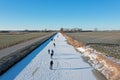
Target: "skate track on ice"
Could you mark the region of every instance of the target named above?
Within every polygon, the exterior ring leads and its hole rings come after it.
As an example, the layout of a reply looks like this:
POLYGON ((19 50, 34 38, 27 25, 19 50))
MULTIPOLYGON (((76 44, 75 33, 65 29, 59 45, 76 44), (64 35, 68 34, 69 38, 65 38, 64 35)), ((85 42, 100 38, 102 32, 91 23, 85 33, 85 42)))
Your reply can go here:
POLYGON ((56 39, 52 41, 40 52, 39 52, 37 56, 33 58, 33 60, 18 74, 15 78, 15 80, 104 80, 106 79, 102 78, 102 75, 98 75, 98 73, 95 73, 94 70, 88 63, 84 62, 83 58, 81 57, 82 55, 74 49, 74 47, 68 44, 64 36, 60 33, 59 33, 53 38, 56 39), (48 49, 53 49, 54 51, 53 59, 50 58, 50 54, 48 54, 48 49), (51 70, 49 69, 51 60, 53 60, 53 70, 51 70), (53 45, 53 43, 55 42, 56 46, 55 48, 53 45))

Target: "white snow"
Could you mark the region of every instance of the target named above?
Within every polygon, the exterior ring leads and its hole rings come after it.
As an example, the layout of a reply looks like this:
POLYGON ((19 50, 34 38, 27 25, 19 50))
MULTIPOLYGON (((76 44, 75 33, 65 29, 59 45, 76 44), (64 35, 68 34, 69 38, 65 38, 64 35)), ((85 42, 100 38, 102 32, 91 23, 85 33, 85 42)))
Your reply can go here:
MULTIPOLYGON (((81 56, 83 56, 80 53, 75 50, 72 46, 67 44, 65 37, 60 33, 59 33, 55 36, 54 40, 56 41, 51 41, 37 56, 23 69, 15 79, 16 80, 100 80, 102 79, 98 79, 94 73, 93 74, 93 69, 88 63, 84 62, 84 61, 81 56), (53 59, 53 70, 50 70, 49 68, 50 64, 49 66, 51 60, 50 55, 49 53, 48 55, 48 49, 53 49, 54 51, 54 55, 52 61, 53 59), (55 48, 53 45, 53 43, 55 42, 56 46, 55 48)), ((84 52, 84 51, 81 47, 81 51, 84 52)))
POLYGON ((109 80, 120 80, 119 70, 117 66, 116 68, 116 65, 112 64, 112 61, 110 65, 110 61, 109 63, 106 61, 107 57, 105 60, 105 56, 100 53, 96 51, 91 48, 88 47, 84 48, 81 47, 76 49, 81 52, 82 52, 83 56, 88 58, 88 62, 97 70, 101 73, 109 80), (85 50, 82 50, 83 49, 85 50), (115 73, 117 74, 114 74, 115 73))
POLYGON ((83 54, 85 52, 85 48, 81 47, 77 48, 77 50, 81 51, 83 54))

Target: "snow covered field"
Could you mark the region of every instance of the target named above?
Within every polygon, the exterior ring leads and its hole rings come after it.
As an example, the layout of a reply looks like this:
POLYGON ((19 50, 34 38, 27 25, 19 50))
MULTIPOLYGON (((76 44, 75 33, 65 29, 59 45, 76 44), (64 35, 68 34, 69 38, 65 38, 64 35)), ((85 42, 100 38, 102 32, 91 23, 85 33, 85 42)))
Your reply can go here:
POLYGON ((82 59, 82 55, 78 52, 72 46, 67 44, 67 42, 65 38, 62 34, 58 33, 55 37, 54 40, 49 43, 35 58, 20 72, 18 76, 16 76, 15 80, 106 80, 102 77, 103 76, 98 74, 100 73, 95 73, 94 69, 87 63, 82 59), (49 53, 48 55, 48 49, 52 50, 53 48, 54 52, 53 58, 52 60, 49 53), (50 61, 53 60, 53 70, 50 70, 50 61), (54 48, 53 43, 57 44, 56 45, 54 48))

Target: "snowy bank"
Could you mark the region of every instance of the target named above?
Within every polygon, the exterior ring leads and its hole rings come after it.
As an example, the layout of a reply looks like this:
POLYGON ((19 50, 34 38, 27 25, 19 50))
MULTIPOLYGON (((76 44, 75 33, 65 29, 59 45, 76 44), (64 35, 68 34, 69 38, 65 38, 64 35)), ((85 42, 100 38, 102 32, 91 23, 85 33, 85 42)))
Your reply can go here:
POLYGON ((88 62, 97 70, 103 74, 108 80, 120 80, 120 66, 115 63, 112 62, 106 59, 101 53, 97 52, 91 48, 88 48, 80 47, 76 49, 81 52, 82 52, 84 57, 88 57, 89 58, 88 62))
POLYGON ((82 44, 75 40, 74 40, 70 37, 64 34, 64 35, 67 39, 69 44, 73 45, 75 48, 83 54, 83 57, 87 57, 88 58, 88 62, 97 70, 103 74, 108 80, 120 80, 120 65, 118 65, 118 64, 113 62, 109 60, 103 55, 99 52, 98 52, 95 50, 89 47, 82 44))

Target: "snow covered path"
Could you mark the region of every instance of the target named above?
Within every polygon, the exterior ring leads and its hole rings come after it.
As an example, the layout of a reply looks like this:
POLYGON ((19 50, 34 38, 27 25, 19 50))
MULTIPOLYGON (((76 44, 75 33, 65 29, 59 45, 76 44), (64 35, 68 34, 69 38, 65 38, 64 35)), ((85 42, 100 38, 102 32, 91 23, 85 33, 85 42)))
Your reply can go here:
POLYGON ((105 80, 100 76, 102 75, 96 75, 99 73, 94 73, 94 69, 87 63, 82 59, 81 54, 76 51, 72 46, 67 44, 67 42, 65 38, 62 34, 58 33, 55 37, 55 41, 54 40, 49 43, 33 60, 26 66, 27 67, 23 69, 15 79, 16 80, 105 80), (50 54, 48 54, 48 49, 52 50, 53 48, 54 52, 53 59, 50 58, 50 54), (50 61, 53 60, 53 70, 51 70, 49 69, 50 65, 50 61), (54 48, 53 43, 55 42, 56 46, 54 48))

